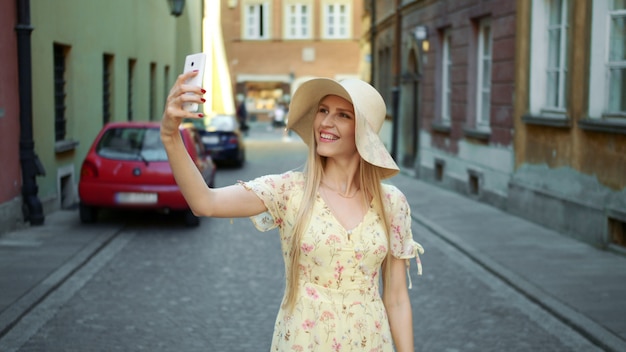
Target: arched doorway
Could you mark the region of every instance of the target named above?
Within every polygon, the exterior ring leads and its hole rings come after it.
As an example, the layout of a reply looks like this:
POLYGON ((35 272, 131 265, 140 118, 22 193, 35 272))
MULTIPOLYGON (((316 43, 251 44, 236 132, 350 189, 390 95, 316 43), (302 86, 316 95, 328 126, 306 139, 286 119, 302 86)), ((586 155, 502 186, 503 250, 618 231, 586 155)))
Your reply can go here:
POLYGON ((418 54, 417 50, 413 49, 409 53, 404 72, 402 76, 402 90, 401 94, 402 100, 402 107, 401 150, 402 156, 400 160, 403 166, 413 168, 416 164, 418 156, 419 142, 419 101, 419 86, 421 75, 418 54))

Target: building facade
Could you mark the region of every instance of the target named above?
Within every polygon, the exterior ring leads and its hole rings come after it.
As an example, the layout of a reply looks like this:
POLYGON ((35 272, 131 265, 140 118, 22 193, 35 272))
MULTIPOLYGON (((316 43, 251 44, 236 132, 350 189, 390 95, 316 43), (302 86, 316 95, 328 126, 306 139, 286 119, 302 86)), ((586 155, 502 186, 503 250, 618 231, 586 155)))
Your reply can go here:
POLYGON ((626 43, 626 6, 620 1, 531 0, 518 2, 517 59, 515 122, 515 171, 510 182, 508 210, 512 212, 597 246, 623 249, 626 245, 626 80, 626 43))
POLYGON ((202 23, 204 5, 202 0, 186 0, 184 10, 180 16, 171 15, 170 1, 140 0, 136 1, 116 0, 101 2, 89 2, 74 0, 50 1, 2 1, 1 52, 3 93, 0 97, 0 112, 3 108, 5 117, 0 117, 3 165, 10 165, 0 178, 0 201, 1 231, 11 230, 21 222, 32 220, 29 216, 40 207, 43 214, 75 205, 77 201, 76 186, 82 161, 95 136, 106 122, 133 120, 159 120, 170 85, 182 69, 186 54, 202 51, 202 23), (28 26, 27 41, 31 54, 30 64, 20 57, 20 64, 26 64, 33 92, 27 92, 30 103, 24 105, 21 110, 14 103, 18 100, 17 83, 22 78, 14 76, 17 63, 16 5, 28 9, 28 26), (36 166, 34 193, 26 199, 20 199, 23 185, 18 175, 25 170, 16 168, 16 155, 21 144, 14 138, 26 129, 32 129, 31 148, 32 163, 36 166), (16 122, 25 110, 30 116, 31 123, 21 126, 16 122), (24 216, 4 209, 14 209, 16 204, 23 205, 24 216))
POLYGON ((360 77, 361 66, 364 60, 361 54, 362 17, 363 9, 361 1, 344 0, 222 0, 221 17, 224 43, 228 65, 235 94, 239 103, 245 100, 249 117, 260 121, 269 119, 277 104, 288 105, 292 93, 303 82, 313 77, 326 77, 337 79, 352 77, 360 77))
POLYGON ((372 39, 372 81, 390 103, 389 112, 392 123, 392 153, 404 170, 414 170, 416 177, 502 209, 598 247, 609 247, 624 251, 626 244, 626 79, 626 51, 623 47, 626 36, 626 7, 619 1, 565 0, 470 0, 464 1, 438 0, 366 0, 365 11, 372 21, 367 33, 372 39))
POLYGON ((22 178, 19 153, 20 147, 20 134, 18 57, 18 52, 16 31, 17 21, 17 10, 15 1, 5 1, 0 3, 0 54, 0 102, 0 163, 2 167, 0 174, 0 234, 3 228, 9 229, 19 226, 21 222, 21 195, 22 178))
POLYGON ((374 64, 372 79, 388 103, 393 122, 392 141, 392 153, 402 167, 413 170, 421 178, 502 208, 506 207, 508 183, 513 170, 513 111, 515 59, 515 33, 516 13, 515 0, 489 1, 408 0, 386 1, 372 1, 369 10, 373 15, 373 25, 371 29, 374 64))

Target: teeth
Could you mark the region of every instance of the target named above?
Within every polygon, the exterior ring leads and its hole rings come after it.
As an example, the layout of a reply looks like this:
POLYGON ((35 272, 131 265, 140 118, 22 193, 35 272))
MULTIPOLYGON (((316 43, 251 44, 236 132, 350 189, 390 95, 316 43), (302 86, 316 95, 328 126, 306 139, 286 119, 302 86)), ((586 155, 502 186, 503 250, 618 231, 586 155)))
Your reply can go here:
POLYGON ((334 135, 330 134, 329 134, 324 133, 320 134, 321 138, 332 140, 336 140, 337 139, 334 135))

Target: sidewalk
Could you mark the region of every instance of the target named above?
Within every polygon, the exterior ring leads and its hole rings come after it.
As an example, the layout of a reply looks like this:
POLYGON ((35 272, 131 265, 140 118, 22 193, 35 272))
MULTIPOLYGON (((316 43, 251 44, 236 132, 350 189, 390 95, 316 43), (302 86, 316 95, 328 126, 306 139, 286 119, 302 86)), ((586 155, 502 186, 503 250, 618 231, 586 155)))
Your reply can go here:
POLYGON ((91 227, 80 224, 78 212, 62 210, 47 215, 43 225, 28 227, 12 232, 0 235, 0 338, 23 316, 68 278, 102 248, 115 237, 121 227, 103 224, 91 227))
MULTIPOLYGON (((559 318, 592 341, 608 351, 626 351, 626 257, 612 252, 602 251, 491 207, 452 192, 425 183, 402 172, 391 180, 407 197, 410 203, 414 220, 430 230, 559 318)), ((101 224, 91 227, 81 225, 76 211, 58 211, 46 216, 44 226, 31 227, 0 236, 0 338, 24 315, 112 240, 120 230, 119 226, 101 224)))
POLYGON ((533 301, 537 303, 593 342, 608 351, 626 351, 626 256, 607 251, 603 251, 530 222, 463 196, 428 184, 402 172, 390 181, 404 193, 410 203, 413 219, 464 253, 533 301))

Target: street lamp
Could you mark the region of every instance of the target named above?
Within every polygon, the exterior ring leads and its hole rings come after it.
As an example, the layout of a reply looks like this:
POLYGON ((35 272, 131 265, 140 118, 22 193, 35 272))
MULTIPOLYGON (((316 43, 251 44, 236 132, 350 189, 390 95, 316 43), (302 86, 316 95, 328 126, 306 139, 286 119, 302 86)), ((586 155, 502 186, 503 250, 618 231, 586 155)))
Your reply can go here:
POLYGON ((176 17, 180 16, 182 14, 185 2, 185 0, 168 0, 168 2, 170 9, 172 15, 176 17))
POLYGON ((420 26, 415 27, 413 31, 413 35, 416 41, 421 44, 422 49, 424 52, 428 52, 429 48, 428 34, 428 27, 424 25, 420 25, 420 26))

